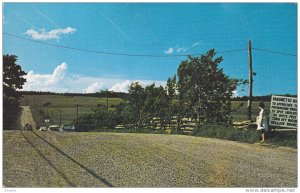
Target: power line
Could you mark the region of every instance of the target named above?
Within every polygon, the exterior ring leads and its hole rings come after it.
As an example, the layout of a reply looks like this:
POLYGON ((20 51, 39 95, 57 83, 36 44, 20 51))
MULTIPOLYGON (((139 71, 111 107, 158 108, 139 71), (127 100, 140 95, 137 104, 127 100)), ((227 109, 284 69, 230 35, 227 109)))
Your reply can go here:
POLYGON ((253 51, 254 50, 266 52, 277 54, 285 55, 290 56, 296 56, 298 55, 287 53, 281 52, 269 50, 257 48, 253 48, 252 46, 253 51))
MULTIPOLYGON (((16 38, 32 42, 46 45, 50 46, 55 47, 66 49, 79 51, 92 53, 110 55, 128 56, 133 57, 158 57, 162 58, 179 57, 186 57, 192 55, 201 55, 200 53, 188 54, 176 54, 168 55, 148 54, 132 54, 126 53, 112 52, 100 51, 87 49, 71 47, 69 46, 60 45, 44 42, 39 41, 26 38, 12 34, 4 32, 3 33, 3 34, 16 38)), ((258 48, 252 48, 254 50, 260 51, 267 52, 275 54, 278 54, 290 56, 298 56, 294 54, 293 54, 275 51, 258 48)), ((242 49, 237 49, 222 51, 216 52, 219 53, 227 53, 243 51, 248 50, 248 48, 240 48, 242 49)))
MULTIPOLYGON (((72 47, 61 45, 54 44, 50 43, 44 42, 39 41, 26 38, 12 34, 4 32, 3 33, 3 34, 16 38, 32 42, 46 45, 54 47, 62 48, 66 49, 79 51, 93 53, 99 54, 114 55, 124 56, 137 57, 159 57, 163 58, 170 57, 186 57, 190 55, 202 55, 198 53, 196 54, 184 54, 164 55, 146 54, 130 54, 126 53, 110 52, 101 51, 85 49, 72 47)), ((219 53, 225 53, 236 52, 240 51, 247 50, 247 48, 243 48, 241 49, 237 49, 224 51, 216 52, 219 53)))

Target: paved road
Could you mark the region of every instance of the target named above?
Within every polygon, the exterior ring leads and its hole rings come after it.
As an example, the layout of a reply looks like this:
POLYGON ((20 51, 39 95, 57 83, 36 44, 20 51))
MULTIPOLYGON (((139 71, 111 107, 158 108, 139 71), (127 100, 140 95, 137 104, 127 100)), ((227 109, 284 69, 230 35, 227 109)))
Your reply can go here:
POLYGON ((22 110, 22 112, 20 118, 20 123, 21 121, 20 125, 22 130, 23 130, 26 123, 30 124, 30 126, 31 124, 34 130, 36 129, 36 124, 34 120, 29 106, 21 106, 22 110))

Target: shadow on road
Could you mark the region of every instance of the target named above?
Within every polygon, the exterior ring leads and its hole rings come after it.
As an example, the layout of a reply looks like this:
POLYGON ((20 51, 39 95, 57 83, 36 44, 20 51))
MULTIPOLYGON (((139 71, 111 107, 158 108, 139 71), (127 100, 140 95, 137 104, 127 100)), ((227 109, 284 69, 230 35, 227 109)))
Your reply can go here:
POLYGON ((22 131, 21 132, 21 133, 26 140, 37 153, 52 167, 65 181, 69 186, 76 187, 76 185, 69 180, 66 175, 62 172, 47 158, 40 150, 36 148, 32 142, 26 137, 22 131))
POLYGON ((102 184, 103 182, 106 186, 111 187, 115 187, 105 179, 98 175, 93 171, 82 164, 74 159, 64 152, 54 145, 49 142, 45 139, 36 133, 35 132, 31 132, 46 143, 53 148, 62 155, 69 159, 70 160, 74 163, 76 164, 86 171, 101 182, 102 184))

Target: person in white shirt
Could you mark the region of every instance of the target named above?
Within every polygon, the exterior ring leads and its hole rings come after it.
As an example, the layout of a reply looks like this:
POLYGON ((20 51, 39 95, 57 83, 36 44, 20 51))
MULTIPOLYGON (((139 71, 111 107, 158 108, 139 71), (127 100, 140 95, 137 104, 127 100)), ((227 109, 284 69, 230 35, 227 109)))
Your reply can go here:
POLYGON ((259 117, 258 115, 256 120, 257 126, 257 130, 261 131, 261 136, 262 140, 259 142, 264 142, 265 136, 265 126, 264 121, 265 123, 264 118, 265 120, 264 113, 264 107, 265 107, 263 102, 259 103, 259 105, 260 110, 259 117))

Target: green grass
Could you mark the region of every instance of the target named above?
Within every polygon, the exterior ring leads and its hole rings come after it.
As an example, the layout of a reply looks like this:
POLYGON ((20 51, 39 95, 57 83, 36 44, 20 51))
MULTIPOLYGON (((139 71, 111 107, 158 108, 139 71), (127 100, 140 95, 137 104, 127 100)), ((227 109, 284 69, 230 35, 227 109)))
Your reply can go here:
MULTIPOLYGON (((255 130, 245 130, 237 129, 229 127, 224 127, 216 125, 199 125, 198 127, 194 129, 191 135, 196 136, 214 138, 226 140, 243 142, 248 143, 255 143, 260 141, 261 139, 261 133, 255 130)), ((288 147, 297 148, 297 132, 295 131, 271 131, 265 134, 265 140, 263 144, 267 144, 277 146, 284 146, 288 147)))
MULTIPOLYGON (((34 118, 39 126, 43 125, 44 119, 47 113, 51 118, 53 114, 53 124, 59 124, 60 120, 60 114, 61 116, 61 123, 70 123, 76 119, 77 113, 77 109, 76 105, 80 105, 79 107, 78 116, 88 113, 92 113, 92 110, 96 108, 98 104, 106 105, 106 98, 91 97, 85 96, 72 96, 50 95, 25 95, 21 101, 21 105, 30 106, 33 113, 34 118), (51 103, 48 108, 43 105, 47 103, 51 103)), ((123 100, 119 98, 109 98, 108 101, 109 108, 114 108, 123 100)))
POLYGON ((224 127, 216 125, 199 125, 198 127, 193 130, 192 135, 197 136, 215 138, 227 140, 243 142, 250 143, 254 143, 259 141, 259 136, 260 134, 255 130, 241 130, 229 127, 224 127))
POLYGON ((266 137, 266 143, 278 146, 285 146, 290 147, 297 148, 297 131, 272 131, 272 132, 267 134, 266 137))
MULTIPOLYGON (((231 116, 233 117, 233 121, 242 121, 247 120, 247 101, 233 101, 232 104, 232 111, 231 116)), ((258 115, 260 111, 259 109, 259 105, 260 101, 253 101, 252 104, 252 120, 255 120, 258 115)), ((270 108, 270 102, 264 102, 265 106, 265 113, 268 114, 269 114, 270 108)))

